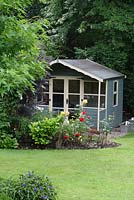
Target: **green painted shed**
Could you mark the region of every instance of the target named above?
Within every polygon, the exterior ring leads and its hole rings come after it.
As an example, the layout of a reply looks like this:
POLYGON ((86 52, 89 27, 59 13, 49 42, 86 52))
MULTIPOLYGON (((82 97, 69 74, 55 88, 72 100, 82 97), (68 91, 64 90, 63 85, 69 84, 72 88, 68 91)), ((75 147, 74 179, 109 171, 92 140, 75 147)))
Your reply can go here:
POLYGON ((88 59, 57 59, 49 63, 51 69, 47 87, 45 85, 44 89, 40 95, 40 98, 36 98, 36 103, 39 104, 43 108, 47 107, 51 111, 58 113, 62 111, 67 112, 72 112, 77 109, 78 105, 83 106, 83 109, 91 116, 91 120, 92 126, 96 127, 99 131, 99 122, 105 118, 108 118, 109 115, 113 115, 114 118, 113 123, 113 127, 117 126, 122 122, 123 92, 123 80, 125 76, 119 72, 118 72, 88 59), (83 105, 83 100, 87 100, 87 104, 83 105))

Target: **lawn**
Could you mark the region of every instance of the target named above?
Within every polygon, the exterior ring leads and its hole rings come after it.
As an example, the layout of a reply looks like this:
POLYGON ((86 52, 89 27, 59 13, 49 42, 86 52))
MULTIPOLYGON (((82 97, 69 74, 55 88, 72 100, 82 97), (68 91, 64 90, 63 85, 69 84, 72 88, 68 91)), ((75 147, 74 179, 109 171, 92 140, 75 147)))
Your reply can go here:
POLYGON ((7 178, 11 175, 17 177, 19 173, 26 172, 32 170, 41 174, 46 174, 53 182, 57 189, 58 195, 58 200, 134 200, 134 133, 121 138, 115 140, 123 145, 117 148, 102 149, 92 150, 0 150, 0 177, 7 178))

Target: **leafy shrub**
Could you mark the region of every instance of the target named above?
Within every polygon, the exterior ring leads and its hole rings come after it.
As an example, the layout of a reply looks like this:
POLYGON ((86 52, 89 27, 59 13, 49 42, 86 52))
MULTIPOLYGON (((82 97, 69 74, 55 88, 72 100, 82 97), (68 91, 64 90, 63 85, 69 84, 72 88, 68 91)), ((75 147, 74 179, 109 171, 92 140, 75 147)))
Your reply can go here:
POLYGON ((50 118, 44 118, 46 119, 36 122, 32 122, 29 127, 31 132, 30 134, 32 137, 32 138, 35 142, 35 144, 43 144, 45 145, 51 143, 54 139, 56 134, 59 129, 61 120, 62 120, 61 116, 56 116, 58 117, 53 117, 49 119, 50 118))
POLYGON ((34 172, 28 172, 28 174, 24 174, 20 175, 19 179, 15 180, 13 179, 9 179, 1 182, 0 185, 0 192, 7 194, 12 198, 15 200, 44 200, 42 199, 49 200, 56 200, 56 193, 54 187, 53 187, 51 182, 48 178, 48 177, 36 175, 35 176, 34 172))
POLYGON ((5 194, 1 193, 0 193, 0 200, 14 200, 5 194))
POLYGON ((13 148, 17 148, 18 146, 18 144, 16 138, 12 138, 14 137, 10 134, 7 134, 3 132, 0 132, 0 148, 7 148, 8 149, 13 148))
POLYGON ((31 119, 27 117, 18 117, 18 119, 15 119, 15 123, 13 124, 14 128, 14 134, 16 138, 19 143, 20 146, 31 146, 32 142, 31 136, 29 136, 30 128, 29 130, 29 125, 31 121, 31 119))

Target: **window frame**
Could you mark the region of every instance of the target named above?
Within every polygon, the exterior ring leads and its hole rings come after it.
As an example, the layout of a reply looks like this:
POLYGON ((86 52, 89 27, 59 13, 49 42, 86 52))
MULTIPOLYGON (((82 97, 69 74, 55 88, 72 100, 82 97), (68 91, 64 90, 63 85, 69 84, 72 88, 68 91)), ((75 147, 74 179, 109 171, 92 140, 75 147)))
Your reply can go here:
POLYGON ((49 105, 49 95, 50 97, 49 89, 50 85, 49 87, 50 81, 51 80, 47 79, 48 83, 48 91, 43 91, 44 90, 43 87, 41 92, 40 93, 41 97, 41 101, 38 100, 38 94, 39 96, 38 92, 35 96, 34 100, 35 104, 39 105, 43 105, 45 108, 45 106, 48 107, 49 105), (43 102, 44 96, 46 93, 48 96, 48 104, 44 104, 44 100, 43 102))
MULTIPOLYGON (((100 108, 101 110, 106 109, 106 84, 107 84, 105 81, 105 93, 103 94, 104 93, 100 93, 100 98, 103 97, 105 98, 104 102, 105 104, 103 108, 100 104, 100 108)), ((90 93, 85 93, 85 90, 84 92, 84 96, 97 96, 98 98, 99 94, 97 93, 92 94, 90 93)), ((90 83, 90 82, 94 83, 92 82, 97 82, 98 84, 98 88, 99 86, 99 81, 95 80, 84 80, 84 84, 86 82, 90 83)), ((98 105, 95 107, 85 106, 85 108, 98 109, 98 105)), ((102 84, 102 83, 101 82, 101 84, 102 84)), ((98 101, 97 100, 97 102, 98 102, 98 101)))
POLYGON ((113 81, 113 107, 115 107, 118 106, 118 80, 115 80, 113 81), (115 90, 115 83, 116 83, 116 90, 115 90), (116 98, 114 102, 114 98, 116 98), (114 103, 115 102, 115 103, 114 103))

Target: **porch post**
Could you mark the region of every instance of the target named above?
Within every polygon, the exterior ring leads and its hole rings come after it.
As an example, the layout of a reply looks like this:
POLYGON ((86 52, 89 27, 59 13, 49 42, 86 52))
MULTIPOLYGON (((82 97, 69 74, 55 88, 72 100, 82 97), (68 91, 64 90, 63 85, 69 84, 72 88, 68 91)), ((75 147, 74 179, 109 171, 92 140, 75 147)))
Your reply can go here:
POLYGON ((49 110, 51 113, 52 109, 53 95, 52 93, 53 89, 53 79, 51 77, 49 80, 49 110))
POLYGON ((98 110, 97 117, 97 129, 99 132, 99 128, 100 118, 100 100, 101 86, 101 82, 99 81, 98 94, 98 108, 97 112, 98 110))

